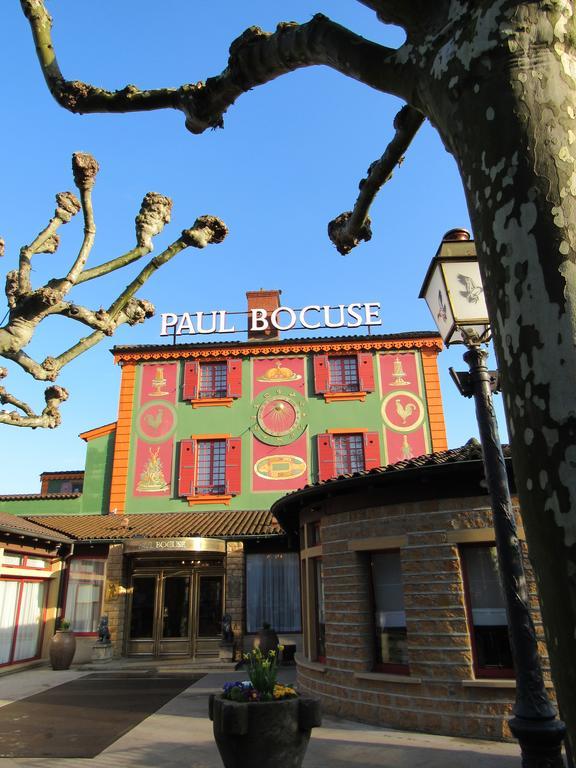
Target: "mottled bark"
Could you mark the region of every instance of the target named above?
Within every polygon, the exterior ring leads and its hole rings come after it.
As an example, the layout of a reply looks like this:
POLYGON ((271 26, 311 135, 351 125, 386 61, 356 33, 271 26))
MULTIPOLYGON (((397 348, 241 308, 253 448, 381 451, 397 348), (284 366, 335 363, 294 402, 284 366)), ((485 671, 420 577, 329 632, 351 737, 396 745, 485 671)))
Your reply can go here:
POLYGON ((576 371, 576 75, 574 5, 570 0, 442 0, 363 0, 381 20, 403 25, 408 40, 395 52, 369 42, 319 16, 307 25, 281 25, 273 35, 252 28, 234 42, 226 71, 202 84, 146 93, 130 88, 114 93, 63 78, 52 52, 48 19, 41 0, 20 0, 32 26, 44 75, 56 100, 73 111, 131 111, 169 107, 185 111, 188 128, 195 133, 222 123, 222 115, 241 93, 299 67, 322 63, 381 91, 398 95, 433 123, 458 163, 467 197, 489 307, 511 440, 514 465, 529 548, 539 586, 552 669, 562 714, 576 744, 576 371))

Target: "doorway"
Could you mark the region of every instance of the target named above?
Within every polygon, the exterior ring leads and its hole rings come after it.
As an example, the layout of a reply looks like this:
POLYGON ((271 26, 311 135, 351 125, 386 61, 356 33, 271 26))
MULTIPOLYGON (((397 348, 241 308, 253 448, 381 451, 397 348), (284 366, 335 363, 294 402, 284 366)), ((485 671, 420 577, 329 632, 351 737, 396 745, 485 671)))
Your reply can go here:
POLYGON ((153 565, 135 567, 131 579, 126 653, 130 656, 173 657, 202 657, 217 656, 219 643, 221 639, 221 624, 224 602, 224 573, 211 568, 207 573, 206 563, 199 562, 184 568, 153 565))

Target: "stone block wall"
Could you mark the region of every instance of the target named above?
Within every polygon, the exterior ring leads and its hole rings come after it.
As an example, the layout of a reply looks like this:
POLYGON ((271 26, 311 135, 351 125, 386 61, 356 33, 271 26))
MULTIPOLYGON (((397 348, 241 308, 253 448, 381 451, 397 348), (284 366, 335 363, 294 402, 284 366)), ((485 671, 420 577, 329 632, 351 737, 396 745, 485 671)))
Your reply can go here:
MULTIPOLYGON (((476 679, 459 550, 460 545, 474 541, 494 544, 494 533, 486 497, 458 500, 424 501, 347 510, 337 498, 326 502, 322 511, 320 532, 326 623, 326 659, 323 663, 298 655, 298 689, 320 698, 325 712, 383 726, 473 738, 511 739, 507 724, 515 695, 515 681, 500 679, 476 679), (400 551, 407 632, 409 675, 388 674, 374 671, 375 646, 370 583, 370 552, 395 549, 400 551)), ((526 556, 525 561, 532 609, 541 650, 545 677, 551 689, 548 661, 533 574, 526 556)))
POLYGON ((244 574, 245 563, 244 546, 242 542, 228 541, 227 546, 226 569, 225 612, 232 616, 232 628, 237 645, 240 649, 245 630, 244 624, 245 606, 245 593, 244 574))

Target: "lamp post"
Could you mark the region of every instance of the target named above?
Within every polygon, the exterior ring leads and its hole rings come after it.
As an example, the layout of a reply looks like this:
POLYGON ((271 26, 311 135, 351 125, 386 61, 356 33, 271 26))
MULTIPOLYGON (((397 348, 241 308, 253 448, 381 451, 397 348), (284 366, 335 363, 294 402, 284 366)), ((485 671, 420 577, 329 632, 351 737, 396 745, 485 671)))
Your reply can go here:
POLYGON ((564 765, 561 749, 565 731, 564 723, 558 719, 546 692, 538 654, 536 634, 530 613, 528 595, 515 519, 511 501, 505 465, 491 393, 497 386, 497 376, 486 368, 487 351, 484 347, 490 339, 490 327, 474 242, 466 230, 456 229, 446 234, 428 270, 420 294, 427 302, 445 344, 461 343, 466 346, 464 358, 469 368, 468 373, 451 373, 462 395, 474 398, 486 479, 492 505, 498 562, 505 599, 512 652, 516 676, 516 698, 509 727, 521 747, 523 768, 559 768, 564 765))

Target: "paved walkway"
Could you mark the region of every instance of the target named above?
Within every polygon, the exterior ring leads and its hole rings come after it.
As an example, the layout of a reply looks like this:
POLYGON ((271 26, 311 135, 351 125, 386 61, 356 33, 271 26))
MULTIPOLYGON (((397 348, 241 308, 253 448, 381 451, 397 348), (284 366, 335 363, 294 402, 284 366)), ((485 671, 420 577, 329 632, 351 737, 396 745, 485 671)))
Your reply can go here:
MULTIPOLYGON (((207 694, 218 691, 225 680, 242 679, 242 673, 208 671, 206 675, 93 759, 0 758, 0 768, 15 768, 25 766, 32 768, 53 768, 67 766, 76 768, 222 768, 222 763, 212 738, 212 725, 207 716, 207 694)), ((325 716, 322 727, 314 729, 302 768, 354 768, 376 766, 380 768, 520 768, 519 750, 516 745, 485 741, 457 739, 384 729, 325 716)), ((0 677, 0 707, 88 673, 95 668, 54 671, 46 666, 0 677)), ((287 683, 294 678, 294 669, 281 669, 281 679, 287 683)), ((98 671, 112 671, 113 666, 100 666, 98 671)))

